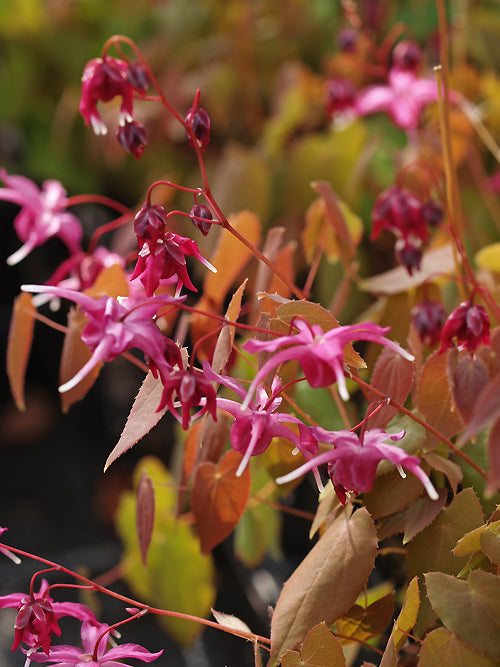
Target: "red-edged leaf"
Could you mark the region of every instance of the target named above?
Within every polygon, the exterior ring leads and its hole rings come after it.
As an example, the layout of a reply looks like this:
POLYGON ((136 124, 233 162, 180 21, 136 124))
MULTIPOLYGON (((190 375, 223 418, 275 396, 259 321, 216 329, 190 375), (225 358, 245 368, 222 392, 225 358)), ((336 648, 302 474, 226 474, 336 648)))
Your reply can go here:
MULTIPOLYGON (((65 336, 61 358, 59 379, 61 385, 71 379, 85 365, 93 353, 81 339, 81 334, 88 321, 85 315, 79 308, 71 308, 68 314, 68 328, 65 336)), ((83 398, 96 381, 103 364, 101 361, 73 388, 61 394, 61 404, 62 410, 65 414, 73 404, 83 398)))
POLYGON ((153 482, 144 469, 137 487, 136 524, 139 547, 143 564, 146 568, 147 558, 153 532, 155 515, 155 496, 153 482))
POLYGON ((444 506, 447 498, 447 490, 443 489, 439 489, 438 493, 440 497, 436 500, 432 500, 426 495, 416 500, 410 507, 408 511, 403 540, 403 544, 407 544, 421 531, 431 524, 444 506))
POLYGON ((432 468, 445 474, 449 481, 454 494, 457 492, 458 484, 462 481, 463 473, 459 465, 448 459, 434 453, 425 453, 422 457, 432 468))
POLYGON ((471 420, 475 406, 481 392, 489 380, 488 370, 483 360, 478 357, 472 357, 468 353, 457 361, 455 368, 450 369, 451 381, 454 400, 459 412, 466 424, 471 420))
POLYGON ((302 646, 300 653, 293 651, 289 651, 283 656, 282 663, 282 667, 345 667, 346 663, 345 657, 341 646, 339 642, 330 631, 324 622, 317 625, 307 634, 302 646))
POLYGON ((211 462, 206 462, 199 465, 196 471, 191 497, 191 504, 200 541, 202 553, 207 554, 218 544, 230 534, 238 522, 246 507, 249 498, 251 481, 250 470, 248 466, 240 477, 236 477, 236 472, 241 461, 241 455, 233 450, 229 450, 220 460, 217 466, 211 462))
MULTIPOLYGON (((383 392, 402 405, 405 401, 411 388, 413 379, 413 363, 404 358, 399 354, 389 348, 385 348, 379 356, 375 365, 371 380, 371 383, 373 387, 383 392)), ((397 409, 389 405, 385 405, 374 416, 370 418, 369 424, 370 428, 382 428, 388 424, 397 413, 397 409)), ((377 396, 373 395, 370 400, 375 401, 379 400, 377 396)))
POLYGON ((32 343, 36 308, 33 307, 32 296, 27 293, 21 293, 15 300, 8 338, 7 355, 7 371, 12 395, 18 409, 22 412, 26 410, 24 391, 26 369, 32 343))
MULTIPOLYGON (((446 437, 450 438, 463 428, 463 421, 455 408, 447 373, 449 351, 442 354, 435 352, 429 357, 422 370, 418 387, 418 410, 425 418, 427 422, 446 437)), ((429 450, 434 448, 440 441, 437 437, 428 434, 423 448, 429 450)))
POLYGON ((488 459, 489 465, 488 476, 487 493, 492 494, 492 495, 500 489, 500 419, 497 420, 490 429, 488 440, 488 459))
POLYGON ((273 614, 271 625, 271 648, 270 667, 277 665, 286 650, 296 648, 304 639, 311 628, 324 620, 329 625, 342 616, 352 607, 366 582, 373 567, 377 546, 377 538, 372 519, 366 509, 362 508, 353 513, 349 519, 348 508, 338 516, 291 576, 285 583, 273 614))
POLYGON ((167 407, 157 413, 157 408, 160 402, 163 390, 163 386, 160 379, 155 379, 151 373, 148 373, 136 397, 124 428, 117 444, 108 457, 105 464, 104 471, 120 456, 134 445, 156 425, 167 411, 167 407))
MULTIPOLYGON (((225 366, 231 353, 235 335, 235 327, 226 325, 224 326, 219 335, 215 348, 212 360, 212 368, 216 373, 220 373, 225 366)), ((227 309, 225 317, 231 321, 236 322, 240 313, 242 297, 247 283, 247 278, 244 281, 235 292, 227 309)))
POLYGON ((500 376, 496 376, 489 384, 487 384, 481 392, 475 404, 472 416, 465 432, 461 438, 461 441, 471 438, 488 425, 500 418, 500 376))

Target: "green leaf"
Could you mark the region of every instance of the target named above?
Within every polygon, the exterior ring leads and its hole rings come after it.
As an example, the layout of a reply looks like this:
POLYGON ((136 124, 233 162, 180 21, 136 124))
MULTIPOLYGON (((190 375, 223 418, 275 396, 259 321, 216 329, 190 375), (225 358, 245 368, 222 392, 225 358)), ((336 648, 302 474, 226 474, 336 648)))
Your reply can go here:
POLYGON ((466 643, 500 661, 500 581, 498 576, 479 570, 472 571, 466 582, 455 577, 447 575, 441 572, 431 572, 426 575, 427 594, 434 610, 446 627, 466 643))
POLYGON ((473 490, 469 488, 460 492, 446 509, 424 530, 414 537, 407 547, 407 564, 409 577, 419 576, 421 587, 421 606, 416 630, 418 634, 423 631, 433 619, 434 614, 422 588, 422 577, 424 573, 436 571, 457 575, 467 561, 467 557, 456 557, 452 552, 458 540, 466 533, 483 524, 483 516, 480 504, 473 490))
MULTIPOLYGON (((148 554, 148 568, 143 567, 135 526, 136 500, 134 493, 125 493, 121 498, 117 514, 117 530, 124 545, 124 557, 127 567, 124 578, 136 596, 153 606, 163 609, 180 612, 200 617, 207 617, 215 598, 215 588, 213 582, 213 565, 210 556, 202 556, 199 543, 190 526, 175 517, 177 498, 173 479, 159 460, 149 457, 138 464, 136 477, 144 470, 154 483, 156 504, 154 528, 148 554)), ((180 619, 162 616, 158 619, 169 635, 182 645, 191 644, 201 631, 204 626, 180 619)))
POLYGON ((278 664, 281 657, 286 650, 296 648, 304 639, 310 628, 323 620, 329 625, 345 614, 353 605, 366 582, 373 567, 377 546, 377 538, 372 519, 364 507, 353 513, 349 519, 348 509, 338 516, 287 581, 284 586, 273 614, 271 626, 271 655, 269 665, 273 666, 278 664))

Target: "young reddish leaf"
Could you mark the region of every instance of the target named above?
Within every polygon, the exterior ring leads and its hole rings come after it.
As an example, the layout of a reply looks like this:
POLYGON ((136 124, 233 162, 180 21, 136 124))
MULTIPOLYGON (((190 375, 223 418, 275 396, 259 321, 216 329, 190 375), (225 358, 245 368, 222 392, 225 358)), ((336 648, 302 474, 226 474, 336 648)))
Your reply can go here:
POLYGON ((104 472, 121 455, 133 446, 147 434, 160 420, 167 411, 167 407, 157 413, 157 409, 163 392, 163 386, 160 379, 155 379, 149 371, 136 397, 119 440, 107 459, 104 468, 104 472))
POLYGON ((483 429, 500 418, 500 376, 497 376, 483 388, 475 404, 473 413, 465 431, 460 439, 462 442, 474 436, 483 429))
MULTIPOLYGON (((87 318, 80 308, 71 308, 68 314, 68 328, 64 340, 61 358, 59 378, 60 384, 64 384, 76 374, 92 356, 92 352, 81 339, 81 333, 87 322, 87 318)), ((61 404, 62 410, 65 414, 73 404, 83 398, 94 384, 104 363, 100 362, 75 386, 68 391, 61 393, 61 404)))
POLYGON ((304 640, 300 653, 293 651, 286 652, 282 660, 282 667, 345 667, 346 663, 345 657, 340 643, 330 631, 323 621, 309 631, 304 640))
MULTIPOLYGON (((480 357, 472 357, 469 353, 465 353, 457 362, 454 368, 450 368, 451 385, 456 406, 465 423, 468 424, 472 417, 475 405, 481 392, 487 383, 489 379, 488 371, 486 365, 480 357)), ((454 355, 448 355, 451 361, 454 355)))
POLYGON ((147 558, 153 532, 155 515, 155 495, 153 483, 145 470, 143 469, 137 489, 136 514, 136 524, 139 547, 143 564, 146 568, 147 558))
POLYGON ((394 594, 391 590, 391 592, 364 608, 358 604, 354 605, 349 612, 337 621, 337 627, 340 644, 344 645, 354 643, 365 642, 383 632, 392 619, 394 610, 394 594))
POLYGON ((446 628, 454 633, 464 642, 500 662, 500 579, 494 574, 480 570, 471 572, 466 582, 440 572, 430 572, 425 575, 427 594, 434 610, 446 628))
POLYGON ((500 419, 497 419, 490 430, 488 438, 488 461, 489 465, 488 476, 488 483, 486 488, 486 492, 492 495, 500 489, 500 419))
POLYGON ((419 656, 419 667, 443 667, 443 665, 453 665, 453 667, 496 667, 499 663, 492 658, 485 655, 477 651, 463 642, 454 634, 445 628, 441 627, 431 632, 427 635, 422 643, 419 656))
POLYGON ((419 480, 413 475, 408 475, 403 479, 398 471, 393 468, 390 472, 377 476, 374 483, 372 490, 364 495, 365 504, 372 517, 376 519, 394 514, 407 508, 418 498, 422 495, 423 490, 423 486, 419 480))
POLYGON ((271 625, 271 655, 269 665, 273 667, 279 663, 280 658, 286 650, 296 648, 304 639, 311 627, 322 621, 331 624, 347 612, 353 605, 366 582, 373 567, 377 546, 376 532, 371 518, 366 509, 360 508, 349 518, 348 509, 339 515, 285 583, 273 614, 271 625))
MULTIPOLYGON (((296 241, 290 241, 282 247, 278 253, 273 263, 277 270, 293 284, 295 278, 294 257, 296 249, 296 241)), ((276 274, 272 273, 266 291, 271 294, 277 294, 283 297, 289 297, 291 293, 290 288, 284 284, 276 274)))
MULTIPOLYGON (((232 350, 232 346, 234 342, 235 334, 235 327, 226 325, 222 329, 217 340, 212 360, 212 368, 216 373, 220 373, 226 365, 232 350)), ((235 292, 227 309, 225 317, 229 320, 235 322, 237 321, 240 313, 242 298, 248 279, 245 280, 235 292)))
POLYGON ((310 528, 309 535, 309 539, 313 538, 317 531, 329 521, 335 519, 335 513, 340 512, 342 507, 338 497, 334 490, 331 480, 329 480, 320 496, 315 516, 310 528))
POLYGON ((23 292, 15 299, 8 337, 7 356, 7 373, 13 398, 18 409, 24 412, 26 409, 24 391, 26 369, 32 343, 36 309, 34 308, 31 295, 23 292))
POLYGON ((240 477, 236 477, 236 472, 241 461, 241 455, 232 449, 222 457, 217 466, 211 462, 202 463, 197 469, 191 494, 191 503, 197 530, 200 540, 202 553, 207 554, 218 544, 230 534, 238 522, 246 507, 250 493, 251 474, 248 466, 240 477))
MULTIPOLYGON (((399 403, 404 404, 412 385, 413 379, 413 363, 409 361, 391 349, 385 348, 379 356, 376 363, 372 374, 371 383, 373 387, 383 392, 399 403)), ((384 405, 369 421, 369 428, 382 428, 386 426, 397 413, 397 409, 389 405, 384 405)), ((374 395, 369 400, 376 401, 380 399, 374 395)))
POLYGON ((497 531, 491 531, 483 533, 480 537, 481 550, 493 564, 499 567, 500 565, 500 536, 497 531))
MULTIPOLYGON (((203 286, 203 292, 205 297, 213 302, 220 309, 227 293, 240 273, 252 256, 252 252, 232 234, 225 229, 221 229, 218 245, 211 259, 212 264, 219 269, 217 273, 207 272, 203 286)), ((240 213, 229 216, 229 222, 232 227, 254 245, 258 246, 261 234, 261 223, 255 214, 249 211, 241 211, 240 213)))
POLYGON ((427 462, 432 468, 446 475, 450 484, 454 494, 457 492, 458 484, 462 481, 463 473, 459 465, 450 460, 432 452, 421 455, 423 460, 427 462))
MULTIPOLYGON (((422 370, 418 388, 418 410, 425 418, 427 422, 446 437, 450 438, 463 428, 463 421, 455 409, 447 373, 448 357, 449 351, 443 354, 434 353, 429 357, 422 370)), ((429 450, 434 448, 439 442, 438 438, 428 434, 423 448, 429 450)))
POLYGON ((401 649, 407 638, 408 634, 415 624, 417 617, 420 603, 420 599, 418 581, 417 577, 414 577, 409 584, 406 593, 402 609, 395 622, 389 641, 392 642, 397 652, 401 649))
POLYGON ((436 500, 432 500, 426 495, 419 498, 410 506, 407 515, 403 540, 403 544, 407 544, 420 532, 432 523, 432 522, 443 508, 447 498, 447 489, 439 489, 438 493, 440 497, 436 500))

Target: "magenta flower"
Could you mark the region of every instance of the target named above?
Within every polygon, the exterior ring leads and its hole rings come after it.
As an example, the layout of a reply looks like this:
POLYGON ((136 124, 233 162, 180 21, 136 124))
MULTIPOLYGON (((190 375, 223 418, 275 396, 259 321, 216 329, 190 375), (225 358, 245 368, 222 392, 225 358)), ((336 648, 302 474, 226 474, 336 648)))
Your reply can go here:
POLYGON ((144 353, 148 364, 155 375, 158 370, 161 376, 167 376, 172 368, 166 359, 167 347, 167 340, 155 323, 154 316, 159 308, 166 305, 173 305, 182 301, 185 297, 174 298, 166 294, 151 299, 135 300, 127 298, 116 300, 108 296, 103 296, 97 300, 77 291, 50 286, 34 285, 23 285, 21 289, 26 292, 45 293, 71 300, 81 306, 89 320, 82 332, 82 340, 93 352, 92 356, 74 377, 58 388, 61 393, 69 390, 75 386, 99 363, 111 361, 130 348, 140 348, 144 353))
POLYGON ((32 649, 40 648, 47 654, 50 649, 52 634, 60 636, 61 632, 57 621, 64 616, 71 616, 89 624, 98 624, 94 614, 89 608, 82 604, 69 602, 55 602, 48 594, 49 585, 46 580, 42 580, 39 592, 29 595, 22 593, 15 593, 0 597, 0 609, 9 608, 18 608, 15 624, 15 636, 12 651, 16 650, 22 641, 32 649))
POLYGON ((147 88, 147 76, 145 72, 138 75, 141 66, 137 63, 130 64, 122 60, 108 56, 103 58, 96 58, 88 62, 84 69, 82 77, 82 89, 79 110, 87 125, 91 124, 96 135, 107 134, 107 129, 97 109, 98 101, 108 102, 118 95, 121 99, 119 125, 132 121, 134 92, 143 97, 147 88))
POLYGON ((189 427, 191 422, 207 412, 211 414, 214 420, 217 421, 217 413, 216 392, 210 381, 197 369, 186 370, 180 368, 160 377, 164 387, 158 411, 162 410, 166 406, 186 431, 189 427), (175 404, 175 399, 179 402, 182 410, 182 418, 175 404), (195 414, 191 416, 191 408, 200 408, 195 414))
POLYGON ((413 71, 398 67, 393 67, 390 71, 388 77, 388 85, 376 85, 370 86, 359 92, 354 101, 354 110, 357 116, 363 116, 382 111, 388 113, 399 127, 406 130, 415 129, 418 125, 420 114, 423 108, 429 104, 437 101, 438 97, 437 85, 435 80, 430 78, 418 78, 413 71))
POLYGON ((286 361, 298 360, 307 380, 312 388, 325 387, 337 382, 339 393, 343 400, 348 400, 349 396, 346 387, 344 372, 344 356, 343 349, 346 344, 358 340, 368 340, 387 346, 412 362, 414 357, 397 344, 383 335, 390 330, 370 322, 356 325, 340 326, 324 332, 318 324, 311 325, 302 319, 293 319, 292 324, 299 332, 282 336, 269 341, 249 340, 242 347, 250 353, 265 351, 274 355, 261 367, 250 386, 242 407, 243 409, 247 407, 256 388, 266 375, 286 361), (283 346, 288 346, 280 351, 283 346))
POLYGON ((325 463, 328 463, 328 472, 338 497, 344 505, 347 491, 357 494, 370 491, 374 483, 378 465, 381 460, 388 460, 395 465, 404 478, 403 466, 420 480, 431 499, 436 500, 439 496, 428 477, 419 466, 420 459, 407 453, 399 447, 385 443, 389 439, 397 441, 404 437, 405 431, 395 434, 390 434, 380 429, 372 429, 364 432, 361 437, 348 430, 333 432, 317 427, 311 427, 310 430, 318 441, 334 444, 333 449, 322 453, 311 459, 294 471, 275 480, 279 484, 285 484, 295 479, 325 463))
POLYGON ((452 348, 456 345, 459 350, 467 350, 473 353, 481 343, 488 345, 490 344, 490 321, 486 309, 480 305, 474 305, 470 302, 463 302, 451 313, 444 325, 441 336, 441 345, 438 353, 443 353, 447 348, 452 348))
MULTIPOLYGON (((236 475, 241 476, 251 457, 260 454, 267 449, 274 437, 281 437, 286 439, 302 451, 301 440, 295 432, 281 422, 295 423, 304 426, 298 418, 286 413, 275 412, 282 402, 282 397, 275 397, 281 387, 280 379, 276 376, 273 381, 271 398, 261 384, 257 389, 255 402, 251 400, 243 410, 241 403, 233 400, 217 397, 217 407, 231 414, 234 418, 230 433, 230 441, 232 448, 242 454, 243 458, 238 468, 236 475)), ((203 363, 203 374, 206 379, 213 382, 220 383, 233 390, 241 399, 245 398, 246 390, 233 378, 216 374, 211 368, 207 361, 203 363)))
MULTIPOLYGON (((20 564, 21 563, 21 559, 15 554, 6 547, 0 547, 0 552, 11 560, 16 564, 20 564)), ((0 527, 0 537, 3 533, 9 529, 2 527, 0 527)))
POLYGON ((411 312, 412 317, 412 321, 422 342, 427 343, 430 347, 434 347, 440 341, 442 330, 446 315, 443 305, 439 302, 434 301, 424 300, 413 308, 411 312))
POLYGON ((50 654, 46 652, 29 654, 29 659, 39 663, 46 662, 63 667, 133 667, 127 663, 120 662, 128 658, 137 659, 148 663, 157 659, 163 652, 152 653, 140 645, 129 643, 107 649, 107 631, 110 627, 104 624, 96 626, 84 621, 81 631, 82 648, 66 645, 55 646, 50 649, 50 654))
POLYGON ((1 168, 0 176, 8 187, 0 189, 0 200, 10 201, 21 206, 21 210, 15 219, 14 226, 19 237, 24 245, 7 259, 8 264, 13 265, 25 258, 34 248, 44 243, 53 236, 57 236, 65 243, 72 254, 80 252, 80 244, 82 237, 82 229, 79 220, 72 214, 65 210, 67 203, 66 192, 60 182, 53 180, 44 181, 41 189, 29 179, 17 175, 9 176, 5 170, 1 168))

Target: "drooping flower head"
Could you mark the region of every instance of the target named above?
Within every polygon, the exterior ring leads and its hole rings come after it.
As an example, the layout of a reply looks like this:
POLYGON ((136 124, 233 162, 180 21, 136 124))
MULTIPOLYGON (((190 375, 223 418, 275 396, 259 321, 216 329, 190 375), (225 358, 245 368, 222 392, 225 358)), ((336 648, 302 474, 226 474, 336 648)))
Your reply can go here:
POLYGON ((444 325, 441 337, 441 346, 438 352, 442 353, 447 349, 457 346, 459 350, 465 350, 473 352, 483 343, 487 345, 490 344, 490 321, 486 309, 481 305, 473 305, 470 301, 461 303, 450 315, 444 325))
POLYGON ((217 421, 217 413, 216 392, 210 381, 197 369, 186 370, 179 368, 161 376, 163 387, 164 387, 158 411, 162 410, 166 406, 186 431, 189 427, 191 422, 207 412, 217 421), (177 408, 176 402, 181 405, 182 417, 177 408), (200 408, 192 415, 191 408, 200 408))
POLYGON ((284 484, 297 478, 323 464, 328 463, 328 472, 340 501, 345 504, 347 491, 357 495, 372 490, 379 462, 385 459, 393 463, 404 477, 403 466, 420 480, 431 499, 436 500, 438 495, 428 477, 419 466, 420 458, 408 454, 398 446, 387 444, 387 440, 399 441, 405 436, 405 430, 395 434, 387 433, 381 429, 366 430, 361 437, 351 431, 346 430, 336 431, 328 431, 319 427, 311 427, 310 430, 318 441, 334 444, 333 448, 314 457, 291 473, 275 480, 279 484, 284 484))
POLYGON ((128 349, 137 348, 142 350, 153 373, 159 372, 162 377, 167 376, 171 368, 166 358, 167 346, 166 339, 155 323, 154 317, 159 308, 166 305, 174 305, 183 301, 184 297, 175 298, 165 294, 155 298, 138 301, 125 298, 119 301, 108 296, 104 296, 96 300, 85 294, 71 290, 49 286, 33 285, 23 285, 22 290, 27 292, 46 293, 68 299, 81 306, 87 316, 88 322, 82 332, 82 340, 93 353, 89 360, 72 379, 59 387, 60 392, 67 391, 78 384, 98 363, 111 361, 128 349))
POLYGON ((325 387, 336 382, 340 396, 344 401, 349 398, 346 386, 344 372, 344 345, 357 340, 373 341, 390 348, 411 361, 414 357, 397 344, 383 335, 390 330, 370 322, 356 325, 339 326, 324 332, 318 324, 311 325, 302 319, 293 319, 292 324, 298 331, 289 335, 281 336, 269 341, 249 340, 242 347, 250 353, 265 351, 274 355, 261 367, 251 384, 242 407, 247 407, 256 388, 269 372, 276 369, 285 361, 297 360, 300 364, 307 380, 312 388, 325 387))
POLYGON ((41 189, 30 180, 22 176, 14 175, 8 175, 5 169, 0 169, 0 176, 8 187, 0 189, 0 200, 10 201, 21 206, 21 210, 14 221, 14 227, 24 245, 7 259, 8 264, 13 265, 25 258, 34 248, 44 243, 50 238, 56 236, 64 242, 72 254, 80 253, 81 249, 82 229, 79 220, 72 214, 66 211, 67 202, 66 191, 59 181, 49 180, 44 182, 41 189))
POLYGON ((446 316, 444 308, 440 302, 425 300, 413 307, 411 314, 413 323, 422 342, 427 343, 430 347, 434 347, 440 340, 443 326, 446 316))
POLYGON ((134 94, 136 93, 143 97, 147 88, 147 76, 139 62, 130 64, 123 60, 106 55, 104 58, 96 58, 88 62, 84 69, 82 77, 82 89, 79 110, 87 125, 91 124, 95 134, 107 134, 107 129, 97 109, 97 102, 108 102, 118 96, 122 98, 120 109, 120 115, 119 124, 132 121, 133 105, 134 94))
POLYGON ((375 240, 384 229, 394 234, 399 238, 406 239, 411 236, 418 238, 423 243, 429 239, 429 233, 427 223, 422 214, 422 202, 407 189, 396 186, 392 186, 380 194, 375 201, 372 211, 372 232, 370 236, 371 240, 375 240))
POLYGON ((47 663, 61 667, 133 667, 128 663, 120 662, 124 659, 132 658, 146 662, 152 662, 162 655, 163 651, 152 653, 140 645, 128 643, 108 649, 108 636, 107 631, 110 627, 105 624, 93 625, 84 621, 81 630, 82 648, 68 645, 53 646, 49 652, 36 652, 29 655, 30 660, 39 663, 47 663))
POLYGON ((0 597, 0 609, 13 608, 18 610, 15 622, 15 635, 12 650, 16 650, 22 642, 32 649, 42 649, 46 654, 50 651, 52 635, 60 636, 61 632, 58 622, 63 616, 71 616, 89 624, 98 625, 97 621, 93 612, 83 604, 70 602, 56 602, 49 596, 49 585, 46 580, 42 580, 39 592, 29 595, 22 593, 15 593, 0 597))
POLYGON ((120 122, 116 135, 119 143, 125 150, 133 155, 137 159, 139 159, 144 151, 147 142, 146 137, 146 133, 143 125, 136 121, 125 120, 124 122, 120 122))

